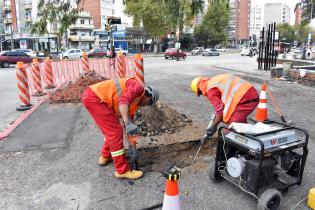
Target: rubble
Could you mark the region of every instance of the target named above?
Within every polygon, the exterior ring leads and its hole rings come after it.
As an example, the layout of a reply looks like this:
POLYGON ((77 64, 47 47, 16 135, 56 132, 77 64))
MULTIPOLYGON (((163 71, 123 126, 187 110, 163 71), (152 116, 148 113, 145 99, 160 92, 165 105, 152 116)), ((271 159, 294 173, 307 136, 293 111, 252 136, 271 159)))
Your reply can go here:
POLYGON ((146 136, 150 137, 159 135, 163 133, 168 133, 172 134, 180 130, 184 127, 192 122, 186 115, 178 113, 174 110, 165 105, 160 103, 154 106, 141 107, 136 114, 135 119, 136 124, 138 125, 141 131, 141 135, 145 137, 146 136))
POLYGON ((85 89, 89 86, 105 80, 107 80, 107 79, 98 75, 93 71, 90 72, 83 75, 74 83, 70 82, 60 88, 49 94, 49 102, 52 103, 77 103, 81 102, 82 95, 85 89))

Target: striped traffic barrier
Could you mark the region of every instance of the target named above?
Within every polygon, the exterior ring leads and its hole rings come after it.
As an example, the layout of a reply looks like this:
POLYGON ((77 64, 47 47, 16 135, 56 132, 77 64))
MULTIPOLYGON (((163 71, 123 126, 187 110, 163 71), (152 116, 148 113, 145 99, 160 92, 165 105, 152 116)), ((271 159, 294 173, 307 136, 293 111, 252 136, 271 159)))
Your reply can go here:
POLYGON ((82 59, 83 71, 86 72, 90 71, 89 62, 88 58, 88 54, 85 52, 83 52, 82 57, 82 59))
POLYGON ((46 80, 46 84, 45 89, 51 89, 55 88, 54 81, 54 77, 53 73, 52 62, 50 58, 48 56, 45 60, 44 65, 44 72, 46 80))
POLYGON ((33 62, 31 68, 31 73, 33 81, 33 85, 34 91, 32 95, 36 97, 45 95, 45 93, 43 91, 41 79, 41 74, 38 59, 33 59, 33 62))
POLYGON ((30 109, 32 106, 30 102, 30 98, 28 82, 28 78, 26 70, 23 62, 17 62, 16 69, 17 82, 19 93, 19 98, 21 103, 19 107, 16 108, 16 110, 20 111, 24 111, 30 109))
POLYGON ((122 52, 119 52, 117 57, 118 65, 117 64, 118 75, 121 79, 122 78, 126 77, 126 59, 122 52))
POLYGON ((134 71, 135 77, 142 85, 143 87, 145 83, 144 80, 144 72, 143 63, 143 59, 141 55, 142 54, 137 54, 135 55, 134 64, 134 71))

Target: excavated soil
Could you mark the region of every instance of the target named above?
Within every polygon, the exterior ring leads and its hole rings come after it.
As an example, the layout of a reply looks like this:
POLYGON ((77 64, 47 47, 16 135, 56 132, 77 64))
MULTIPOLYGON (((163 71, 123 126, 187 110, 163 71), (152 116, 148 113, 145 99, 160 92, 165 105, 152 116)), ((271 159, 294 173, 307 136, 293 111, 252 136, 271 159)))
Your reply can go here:
MULTIPOLYGON (((184 168, 193 164, 193 159, 200 145, 200 138, 203 134, 206 125, 202 125, 194 123, 184 114, 180 114, 166 105, 158 104, 156 106, 148 107, 144 107, 140 109, 136 116, 136 123, 141 129, 142 138, 138 139, 139 169, 140 169, 146 172, 163 172, 174 165, 180 168, 184 168)), ((214 149, 218 138, 216 137, 203 146, 194 165, 194 170, 202 170, 205 166, 205 164, 200 164, 200 160, 201 160, 214 154, 215 150, 214 149)))
POLYGON ((69 82, 64 86, 56 90, 52 93, 49 94, 49 102, 52 103, 77 103, 81 102, 81 100, 84 90, 89 86, 105 80, 106 80, 106 78, 99 76, 92 71, 87 74, 82 75, 75 83, 69 82))

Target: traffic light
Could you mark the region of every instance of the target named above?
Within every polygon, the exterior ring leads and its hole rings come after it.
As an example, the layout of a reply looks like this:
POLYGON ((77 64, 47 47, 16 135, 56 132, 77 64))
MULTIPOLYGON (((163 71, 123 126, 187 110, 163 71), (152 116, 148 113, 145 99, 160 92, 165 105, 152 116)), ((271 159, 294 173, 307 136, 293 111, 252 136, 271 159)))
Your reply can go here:
POLYGON ((110 24, 105 24, 105 31, 110 32, 111 31, 110 24))

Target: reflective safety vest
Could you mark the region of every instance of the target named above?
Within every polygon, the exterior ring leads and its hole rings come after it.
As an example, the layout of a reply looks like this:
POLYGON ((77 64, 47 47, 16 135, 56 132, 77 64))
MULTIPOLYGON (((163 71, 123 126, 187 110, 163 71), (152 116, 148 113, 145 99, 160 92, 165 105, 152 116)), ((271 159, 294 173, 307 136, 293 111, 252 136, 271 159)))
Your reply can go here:
POLYGON ((202 92, 203 95, 207 95, 206 94, 210 89, 214 88, 218 88, 221 93, 221 99, 224 104, 223 119, 224 122, 227 123, 234 112, 237 105, 242 98, 252 86, 250 83, 238 77, 231 74, 221 74, 223 75, 218 75, 211 78, 207 80, 201 80, 199 87, 202 92))
MULTIPOLYGON (((126 82, 131 79, 135 79, 133 78, 124 78, 122 79, 108 80, 89 86, 97 96, 111 108, 112 108, 115 113, 119 115, 119 111, 118 102, 120 96, 125 93, 126 89, 126 82)), ((139 105, 138 105, 141 100, 141 99, 144 94, 144 91, 141 96, 136 98, 129 106, 129 113, 130 115, 134 115, 138 109, 139 105)))

